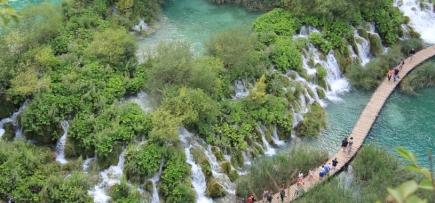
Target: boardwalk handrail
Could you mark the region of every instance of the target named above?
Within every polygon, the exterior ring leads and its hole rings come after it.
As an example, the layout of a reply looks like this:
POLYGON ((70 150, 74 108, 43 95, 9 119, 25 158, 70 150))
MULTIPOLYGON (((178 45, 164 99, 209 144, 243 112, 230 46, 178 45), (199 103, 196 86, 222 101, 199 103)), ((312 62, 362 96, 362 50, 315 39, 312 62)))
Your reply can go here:
MULTIPOLYGON (((354 127, 349 137, 353 137, 354 141, 350 155, 344 152, 342 152, 340 147, 337 153, 328 160, 327 163, 331 163, 333 158, 337 158, 338 164, 335 171, 330 171, 331 176, 341 169, 348 163, 361 147, 372 126, 385 102, 400 81, 395 82, 389 81, 386 77, 378 87, 365 107, 354 127)), ((399 73, 400 78, 402 79, 415 67, 429 58, 435 55, 435 45, 433 45, 416 53, 412 59, 412 62, 408 62, 409 58, 405 61, 403 68, 399 73)), ((319 180, 319 168, 313 169, 314 173, 314 177, 310 182, 306 176, 304 179, 304 183, 303 188, 306 193, 318 183, 322 181, 319 180)), ((283 202, 290 202, 299 196, 295 196, 295 190, 296 184, 294 184, 287 188, 286 189, 286 196, 283 202)), ((279 197, 279 193, 274 195, 272 203, 282 203, 279 197)), ((336 145, 338 149, 341 145, 336 145)), ((330 177, 325 177, 324 180, 330 177)))

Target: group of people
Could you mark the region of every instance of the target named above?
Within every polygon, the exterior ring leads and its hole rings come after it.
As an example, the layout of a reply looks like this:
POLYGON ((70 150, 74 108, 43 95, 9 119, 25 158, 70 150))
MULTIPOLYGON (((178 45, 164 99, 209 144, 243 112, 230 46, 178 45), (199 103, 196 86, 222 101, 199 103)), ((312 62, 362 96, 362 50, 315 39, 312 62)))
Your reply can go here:
MULTIPOLYGON (((337 158, 334 158, 330 163, 326 163, 326 162, 320 167, 319 172, 319 180, 323 180, 324 177, 329 175, 330 171, 335 171, 337 166, 339 162, 338 162, 337 158)), ((352 146, 354 142, 353 137, 348 138, 346 136, 342 141, 341 147, 343 152, 347 153, 349 156, 352 150, 352 146)), ((297 183, 296 183, 294 196, 297 196, 302 188, 304 184, 304 175, 301 170, 300 172, 299 170, 298 175, 297 183)), ((266 187, 263 192, 263 202, 267 202, 271 203, 271 202, 273 198, 273 191, 269 191, 266 187)), ((284 184, 282 184, 280 188, 280 192, 279 192, 281 200, 282 203, 283 201, 286 196, 284 184)), ((314 178, 313 173, 314 175, 314 170, 309 170, 308 173, 308 181, 310 181, 314 178)), ((255 197, 253 193, 248 199, 248 203, 251 203, 255 202, 255 197)))
MULTIPOLYGON (((393 80, 395 83, 396 79, 400 79, 399 75, 399 71, 402 70, 405 63, 404 59, 401 59, 401 60, 398 65, 398 66, 393 69, 389 69, 388 73, 387 74, 388 81, 390 81, 391 77, 393 77, 393 80)), ((413 62, 412 61, 413 56, 415 55, 415 51, 413 47, 409 52, 409 59, 410 57, 409 63, 413 62)))

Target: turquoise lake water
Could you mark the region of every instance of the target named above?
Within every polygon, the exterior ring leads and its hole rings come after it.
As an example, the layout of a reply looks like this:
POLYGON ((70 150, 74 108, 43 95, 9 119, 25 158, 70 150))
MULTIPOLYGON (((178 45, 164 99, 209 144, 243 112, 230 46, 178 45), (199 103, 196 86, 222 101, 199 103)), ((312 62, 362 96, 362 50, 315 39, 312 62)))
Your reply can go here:
MULTIPOLYGON (((398 90, 393 92, 382 109, 369 134, 366 143, 376 142, 381 145, 385 145, 389 150, 394 151, 394 146, 401 146, 416 153, 422 165, 428 166, 427 155, 427 149, 431 149, 435 154, 435 88, 427 88, 417 91, 418 96, 407 95, 398 90)), ((157 44, 160 40, 164 41, 178 39, 186 40, 190 42, 197 53, 202 53, 204 49, 201 42, 208 40, 210 35, 233 25, 250 25, 262 13, 249 13, 239 6, 233 5, 219 5, 211 4, 206 0, 172 0, 163 5, 163 17, 161 22, 157 24, 158 28, 152 35, 138 42, 140 49, 144 50, 157 44)), ((343 138, 350 133, 373 92, 353 89, 349 92, 340 95, 341 101, 327 101, 328 127, 322 132, 320 137, 315 139, 301 139, 306 143, 321 148, 325 148, 332 154, 336 152, 343 138)), ((41 0, 32 0, 28 1, 19 1, 11 3, 17 9, 23 8, 31 3, 41 3, 41 0)), ((54 0, 48 2, 60 2, 54 0)))

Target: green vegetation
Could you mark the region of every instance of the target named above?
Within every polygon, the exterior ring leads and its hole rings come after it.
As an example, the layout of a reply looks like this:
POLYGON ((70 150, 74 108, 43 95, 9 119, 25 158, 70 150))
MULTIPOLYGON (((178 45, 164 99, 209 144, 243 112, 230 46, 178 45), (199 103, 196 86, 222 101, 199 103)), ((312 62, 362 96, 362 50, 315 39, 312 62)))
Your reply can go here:
POLYGON ((6 26, 11 22, 9 21, 13 21, 16 23, 20 22, 19 21, 19 14, 8 4, 9 2, 9 0, 3 0, 1 1, 0 2, 0 25, 5 26, 6 26))
POLYGON ((13 196, 17 202, 57 202, 61 201, 76 202, 90 202, 91 198, 87 194, 87 189, 91 186, 92 182, 88 174, 80 172, 71 172, 81 170, 81 164, 68 169, 68 166, 62 167, 57 163, 53 162, 53 155, 50 148, 46 147, 37 147, 32 144, 21 141, 15 141, 11 143, 0 141, 0 173, 0 179, 1 191, 13 196), (64 178, 66 174, 70 174, 69 178, 64 178))
POLYGON ((302 170, 305 174, 311 169, 316 167, 323 162, 327 160, 328 153, 322 150, 307 148, 307 146, 296 146, 291 153, 282 153, 269 158, 264 158, 257 161, 250 169, 250 174, 247 176, 242 176, 237 180, 236 193, 237 196, 245 198, 254 193, 258 197, 262 197, 263 188, 273 189, 273 191, 278 192, 281 184, 289 185, 295 182, 297 178, 297 172, 302 170))
POLYGON ((309 112, 304 115, 304 119, 297 125, 295 130, 297 135, 302 136, 317 136, 319 135, 319 131, 325 127, 326 127, 326 114, 324 110, 319 103, 315 102, 315 103, 311 105, 309 112))
POLYGON ((413 71, 411 72, 401 81, 400 86, 402 90, 409 94, 417 95, 418 94, 414 90, 427 87, 431 87, 435 85, 435 81, 432 79, 435 78, 435 63, 432 59, 431 61, 427 61, 416 67, 415 67, 413 71))
MULTIPOLYGON (((374 144, 370 144, 362 146, 351 165, 353 168, 355 177, 349 185, 348 189, 343 181, 338 177, 335 177, 328 181, 324 181, 321 185, 315 187, 294 202, 300 203, 317 202, 331 203, 336 202, 348 202, 352 203, 363 202, 372 202, 383 201, 388 194, 387 188, 391 186, 396 186, 405 181, 412 180, 422 180, 422 175, 406 170, 403 164, 395 155, 391 153, 384 147, 380 147, 374 144)), ((433 193, 428 191, 419 191, 415 194, 419 197, 423 197, 429 199, 428 202, 433 202, 433 193)))
POLYGON ((347 70, 347 75, 352 85, 366 89, 372 89, 377 87, 386 76, 389 68, 393 68, 397 66, 402 58, 404 58, 403 54, 400 51, 401 48, 400 45, 394 45, 389 48, 387 53, 375 59, 373 59, 363 67, 359 64, 352 64, 347 70))

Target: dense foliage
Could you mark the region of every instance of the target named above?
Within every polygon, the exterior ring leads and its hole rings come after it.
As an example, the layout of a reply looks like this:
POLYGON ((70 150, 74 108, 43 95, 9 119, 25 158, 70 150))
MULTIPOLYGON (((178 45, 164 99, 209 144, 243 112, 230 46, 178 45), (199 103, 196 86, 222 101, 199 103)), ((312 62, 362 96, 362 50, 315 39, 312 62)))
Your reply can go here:
POLYGON ((418 94, 415 91, 416 89, 428 87, 433 87, 435 84, 434 77, 435 79, 435 63, 434 59, 429 61, 425 62, 418 66, 401 81, 400 86, 402 90, 410 94, 414 94, 414 95, 418 94))
MULTIPOLYGON (((87 190, 92 184, 89 175, 79 172, 66 171, 67 167, 62 168, 58 163, 53 162, 53 155, 50 148, 46 147, 37 147, 32 144, 21 141, 17 141, 9 143, 0 140, 0 191, 10 195, 18 202, 58 202, 62 201, 75 202, 90 202, 91 198, 87 194, 87 190), (70 173, 69 177, 65 178, 66 173, 70 173)), ((81 167, 72 166, 69 170, 76 170, 81 167)), ((2 200, 7 197, 1 196, 2 200)))
MULTIPOLYGON (((299 203, 312 202, 323 202, 327 203, 340 202, 348 202, 352 203, 363 202, 375 202, 384 200, 388 196, 387 187, 396 186, 405 181, 413 179, 416 180, 421 180, 422 176, 407 170, 405 168, 395 155, 390 152, 384 147, 377 146, 373 144, 366 145, 359 151, 351 165, 353 167, 354 177, 348 184, 346 178, 336 177, 329 181, 325 181, 320 185, 312 189, 301 198, 295 201, 299 203)), ((428 202, 433 202, 433 191, 420 191, 416 194, 420 197, 429 198, 428 202)), ((350 172, 348 168, 345 174, 350 172)))
POLYGON ((287 186, 293 184, 297 179, 297 175, 298 171, 302 171, 305 175, 311 169, 316 167, 320 164, 328 159, 328 153, 322 150, 307 148, 307 146, 295 146, 295 149, 290 153, 282 153, 270 158, 265 158, 258 161, 250 168, 250 175, 240 177, 237 182, 236 194, 240 197, 247 197, 251 194, 254 194, 258 197, 262 197, 263 188, 268 188, 276 193, 279 193, 279 185, 283 184, 287 186))

